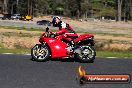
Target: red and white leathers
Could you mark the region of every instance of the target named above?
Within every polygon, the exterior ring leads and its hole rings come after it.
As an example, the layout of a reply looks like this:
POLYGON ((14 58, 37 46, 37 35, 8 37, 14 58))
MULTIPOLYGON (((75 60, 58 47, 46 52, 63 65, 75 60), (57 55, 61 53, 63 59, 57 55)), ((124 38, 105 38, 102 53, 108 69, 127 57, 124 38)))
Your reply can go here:
POLYGON ((58 24, 59 29, 57 33, 56 31, 56 36, 57 34, 56 38, 59 39, 61 39, 62 41, 62 39, 70 42, 71 41, 76 38, 78 37, 77 33, 72 29, 70 25, 64 22, 60 21, 58 24))

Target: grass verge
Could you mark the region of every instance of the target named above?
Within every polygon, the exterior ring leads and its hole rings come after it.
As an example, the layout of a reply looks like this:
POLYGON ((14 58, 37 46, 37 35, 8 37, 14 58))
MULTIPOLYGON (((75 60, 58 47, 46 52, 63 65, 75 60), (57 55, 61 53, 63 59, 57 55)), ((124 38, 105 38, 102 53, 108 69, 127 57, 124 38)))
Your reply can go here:
MULTIPOLYGON (((97 51, 96 54, 97 52, 97 57, 113 57, 126 58, 132 58, 132 52, 130 51, 126 51, 128 52, 122 51, 118 52, 116 51, 117 52, 111 51, 97 51)), ((26 49, 28 48, 24 49, 0 49, 0 53, 8 53, 21 54, 30 54, 31 49, 26 49)))
POLYGON ((44 29, 40 28, 32 28, 20 27, 8 26, 0 26, 0 28, 9 29, 24 30, 29 31, 44 31, 45 29, 47 27, 44 27, 44 29))
POLYGON ((126 58, 132 58, 132 51, 122 51, 116 52, 118 51, 97 51, 97 56, 102 57, 113 57, 126 58))
POLYGON ((8 53, 21 54, 29 54, 31 50, 29 49, 0 49, 0 53, 8 53))
MULTIPOLYGON (((46 27, 45 25, 43 28, 32 28, 20 27, 8 26, 0 26, 0 28, 7 29, 12 29, 19 30, 32 31, 43 31, 41 32, 45 31, 46 27)), ((56 32, 58 30, 55 30, 55 27, 50 27, 52 28, 52 32, 56 32)))
POLYGON ((5 33, 0 33, 0 35, 6 36, 9 37, 13 36, 22 37, 29 37, 40 36, 41 34, 40 33, 36 34, 38 33, 34 34, 29 33, 25 33, 19 32, 21 33, 9 32, 3 32, 5 33))

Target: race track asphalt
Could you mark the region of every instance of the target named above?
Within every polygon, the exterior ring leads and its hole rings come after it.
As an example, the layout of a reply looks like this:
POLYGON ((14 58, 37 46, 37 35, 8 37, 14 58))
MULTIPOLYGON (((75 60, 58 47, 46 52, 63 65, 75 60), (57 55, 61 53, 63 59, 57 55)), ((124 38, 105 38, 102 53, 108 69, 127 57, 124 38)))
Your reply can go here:
POLYGON ((95 62, 93 63, 87 63, 69 62, 56 61, 38 62, 32 61, 30 60, 31 56, 29 55, 14 55, 0 54, 0 88, 132 88, 132 84, 131 83, 127 84, 88 84, 81 86, 77 83, 76 78, 78 70, 77 72, 77 70, 80 65, 86 70, 87 74, 128 74, 132 75, 132 59, 125 59, 121 58, 117 59, 96 58, 95 62))

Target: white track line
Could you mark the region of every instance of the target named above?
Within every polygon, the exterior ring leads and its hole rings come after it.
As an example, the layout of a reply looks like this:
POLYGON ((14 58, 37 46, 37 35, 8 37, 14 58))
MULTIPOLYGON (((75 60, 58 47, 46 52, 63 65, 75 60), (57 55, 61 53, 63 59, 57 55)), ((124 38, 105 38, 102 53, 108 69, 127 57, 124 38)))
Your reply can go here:
MULTIPOLYGON (((10 55, 15 53, 0 53, 3 54, 10 55)), ((21 54, 24 55, 32 55, 30 54, 21 54)))
POLYGON ((1 53, 4 54, 6 54, 9 55, 14 53, 1 53))
POLYGON ((30 54, 23 54, 26 55, 32 55, 30 54))
POLYGON ((108 58, 119 58, 117 57, 105 57, 108 58))

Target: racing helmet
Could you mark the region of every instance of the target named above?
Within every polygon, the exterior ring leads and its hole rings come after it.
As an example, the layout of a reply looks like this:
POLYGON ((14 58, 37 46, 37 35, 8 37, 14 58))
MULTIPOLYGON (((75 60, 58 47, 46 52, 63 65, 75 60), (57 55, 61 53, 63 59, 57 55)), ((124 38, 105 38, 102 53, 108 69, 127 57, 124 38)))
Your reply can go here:
POLYGON ((57 27, 57 24, 56 19, 60 19, 58 20, 61 21, 61 17, 57 16, 54 16, 52 22, 54 27, 57 27))
POLYGON ((55 17, 58 18, 61 22, 61 17, 57 16, 55 17))

